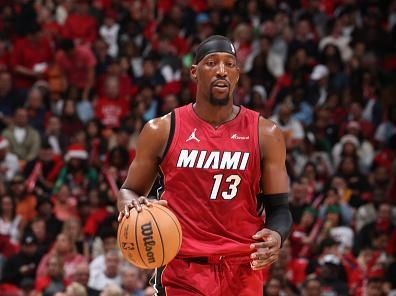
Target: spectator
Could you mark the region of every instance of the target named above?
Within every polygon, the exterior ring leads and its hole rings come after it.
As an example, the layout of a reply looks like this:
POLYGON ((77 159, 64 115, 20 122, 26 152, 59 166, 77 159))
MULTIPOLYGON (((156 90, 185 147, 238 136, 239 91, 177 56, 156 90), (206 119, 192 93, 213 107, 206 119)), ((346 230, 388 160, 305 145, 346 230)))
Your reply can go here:
POLYGON ((18 244, 20 237, 20 232, 24 225, 22 225, 22 220, 21 216, 17 215, 16 210, 16 205, 15 201, 11 196, 7 195, 3 195, 0 199, 0 234, 5 236, 9 238, 10 242, 13 244, 18 244))
POLYGON ((367 202, 368 197, 367 193, 369 192, 369 184, 366 177, 361 173, 358 165, 358 161, 356 157, 350 156, 345 156, 341 161, 340 165, 338 167, 338 174, 346 180, 348 187, 352 190, 350 198, 348 202, 352 207, 357 208, 363 204, 367 202))
POLYGON ((3 131, 3 136, 9 141, 9 145, 10 151, 16 155, 20 161, 29 161, 35 158, 38 154, 40 147, 40 138, 39 134, 29 123, 27 110, 23 108, 18 108, 15 112, 14 120, 14 124, 3 131))
POLYGON ((78 45, 74 45, 73 41, 69 39, 65 39, 60 42, 60 50, 56 53, 55 60, 63 73, 64 71, 69 85, 77 90, 82 99, 88 99, 92 88, 94 85, 95 76, 94 70, 96 63, 95 57, 89 47, 78 45))
POLYGON ((345 281, 345 277, 341 277, 340 271, 342 267, 340 260, 336 257, 332 255, 327 255, 322 258, 319 262, 319 266, 318 279, 320 280, 322 288, 322 293, 332 293, 336 295, 348 295, 348 287, 345 281))
POLYGON ((91 45, 97 37, 97 25, 96 21, 89 13, 89 3, 84 0, 80 0, 75 3, 75 10, 69 15, 67 17, 63 27, 62 34, 64 38, 68 38, 72 40, 77 44, 91 45))
POLYGON ((57 180, 55 184, 54 191, 58 192, 60 188, 63 184, 70 186, 71 194, 77 198, 79 198, 84 194, 86 194, 88 190, 93 188, 97 185, 98 177, 96 171, 88 165, 87 158, 88 160, 88 154, 86 150, 80 145, 77 144, 69 146, 68 151, 65 156, 66 164, 60 172, 57 180))
POLYGON ((365 141, 360 142, 358 138, 354 135, 347 134, 343 136, 340 140, 334 147, 332 151, 332 154, 335 165, 338 166, 340 163, 342 158, 346 156, 351 156, 357 158, 359 163, 359 169, 364 173, 368 172, 372 164, 374 157, 374 153, 373 148, 371 144, 365 141))
POLYGON ((329 20, 328 25, 329 35, 322 39, 319 44, 319 50, 323 50, 327 44, 332 44, 338 47, 341 53, 342 58, 344 62, 348 61, 352 55, 352 51, 349 45, 350 37, 346 36, 342 34, 343 25, 340 19, 329 20))
POLYGON ((28 113, 29 121, 34 128, 41 133, 45 132, 44 131, 44 122, 46 118, 47 113, 46 109, 44 105, 44 91, 38 87, 34 87, 29 90, 27 97, 27 101, 25 105, 28 113))
POLYGON ((84 286, 78 283, 74 282, 69 285, 68 285, 66 289, 65 296, 85 296, 89 295, 84 286))
POLYGON ((78 265, 77 265, 72 275, 72 281, 81 285, 85 288, 86 291, 88 296, 98 296, 100 292, 101 291, 88 287, 89 275, 89 267, 87 263, 82 263, 78 265))
POLYGON ((100 294, 100 296, 122 296, 123 294, 123 292, 121 288, 117 285, 113 283, 110 283, 106 285, 103 290, 100 294))
POLYGON ((342 200, 338 190, 335 188, 329 188, 326 192, 325 194, 324 201, 319 211, 319 216, 322 220, 327 212, 328 207, 336 205, 340 210, 341 214, 341 218, 344 224, 349 225, 350 225, 353 217, 353 209, 343 200, 342 200))
POLYGON ((60 186, 59 190, 52 198, 54 206, 54 213, 56 218, 62 222, 69 221, 74 218, 78 217, 77 208, 77 199, 71 195, 68 185, 65 184, 60 186))
POLYGON ((63 279, 64 274, 64 270, 63 265, 62 258, 54 254, 49 257, 47 263, 47 274, 36 279, 35 288, 36 292, 40 293, 44 295, 53 295, 58 292, 64 291, 68 283, 63 279))
POLYGON ((64 104, 61 119, 62 122, 67 122, 67 125, 62 125, 61 130, 62 134, 64 134, 70 139, 70 143, 77 140, 72 138, 73 136, 76 137, 77 132, 82 130, 83 126, 83 124, 79 117, 77 113, 75 102, 76 101, 70 100, 66 100, 64 104))
POLYGON ((102 97, 96 102, 95 115, 101 122, 104 127, 112 128, 119 127, 122 121, 128 113, 129 105, 127 100, 119 96, 119 87, 120 87, 118 78, 113 76, 108 76, 105 82, 105 91, 106 93, 104 97, 102 97))
POLYGON ((10 62, 11 64, 10 57, 10 44, 6 37, 4 36, 0 36, 0 72, 10 70, 10 62))
POLYGON ((25 233, 21 241, 21 248, 19 252, 7 260, 2 272, 3 278, 3 282, 10 283, 15 285, 20 286, 23 281, 29 279, 34 281, 38 265, 42 256, 38 251, 38 246, 35 237, 30 233, 25 233))
POLYGON ((129 265, 124 265, 121 270, 121 287, 122 287, 124 291, 126 296, 144 296, 144 292, 142 288, 144 284, 144 283, 141 282, 140 277, 140 273, 139 269, 133 266, 128 264, 129 265))
POLYGON ((269 278, 264 288, 264 295, 267 296, 284 296, 286 295, 283 291, 282 289, 281 282, 278 278, 269 278))
POLYGON ((319 280, 315 277, 314 276, 312 277, 308 277, 305 281, 303 285, 302 294, 304 296, 321 296, 321 284, 319 280))
POLYGON ((24 101, 19 94, 17 89, 13 88, 13 80, 12 76, 10 72, 2 71, 0 74, 0 127, 4 128, 2 127, 9 125, 15 112, 16 108, 21 107, 24 103, 24 101))
POLYGON ((372 244, 374 238, 380 233, 387 233, 389 236, 394 228, 394 225, 392 225, 392 205, 383 202, 378 205, 378 208, 375 221, 369 223, 363 226, 356 236, 355 247, 355 252, 358 253, 360 249, 367 245, 372 244))
POLYGON ((69 236, 72 240, 75 246, 77 252, 82 255, 88 260, 90 259, 89 248, 90 246, 87 239, 85 239, 82 229, 81 223, 78 217, 73 217, 64 222, 62 232, 69 236))
POLYGON ((328 95, 328 82, 329 70, 325 65, 319 64, 314 67, 312 72, 310 76, 311 83, 308 94, 308 100, 312 106, 322 106, 326 103, 328 95))
POLYGON ((291 192, 290 205, 294 223, 300 223, 304 210, 309 206, 308 201, 307 203, 308 197, 307 184, 305 183, 301 180, 297 180, 292 184, 291 188, 291 192))
POLYGON ((66 281, 70 281, 74 270, 77 265, 87 260, 84 257, 76 252, 74 241, 67 235, 61 232, 57 237, 57 238, 52 248, 41 260, 39 265, 37 269, 37 277, 46 276, 48 269, 48 264, 49 260, 55 256, 63 257, 64 263, 64 278, 66 281))
POLYGON ((51 193, 55 182, 55 180, 61 169, 63 165, 63 162, 59 155, 54 154, 53 149, 48 141, 44 140, 40 149, 39 153, 37 157, 28 162, 24 168, 24 175, 26 179, 28 184, 29 190, 33 190, 40 195, 44 193, 47 194, 51 193))
POLYGON ((40 197, 37 202, 36 208, 37 210, 37 217, 38 217, 44 220, 45 222, 47 237, 50 242, 53 242, 57 236, 61 231, 63 226, 62 222, 58 220, 55 216, 53 212, 53 206, 54 206, 52 202, 49 198, 45 197, 40 197))
POLYGON ((20 168, 19 169, 19 164, 18 159, 16 155, 8 151, 9 143, 7 139, 3 137, 0 136, 0 170, 2 177, 3 180, 7 182, 11 181, 13 178, 18 172, 20 168))
POLYGON ((28 228, 28 231, 31 231, 36 238, 38 246, 39 254, 43 254, 47 253, 49 249, 52 242, 50 239, 51 235, 46 232, 46 221, 41 217, 35 217, 31 222, 28 228))
POLYGON ((21 216, 23 225, 29 222, 36 216, 37 212, 36 213, 37 197, 33 194, 27 192, 25 183, 24 182, 25 180, 22 175, 17 175, 10 181, 10 195, 15 199, 16 203, 16 213, 21 216))
POLYGON ((44 135, 44 139, 48 141, 48 142, 52 148, 54 153, 58 155, 60 155, 66 151, 66 147, 67 147, 69 143, 69 139, 66 135, 62 133, 62 125, 63 125, 60 117, 53 115, 49 117, 48 118, 44 135))
POLYGON ((105 40, 108 46, 108 53, 110 56, 114 58, 118 56, 119 49, 118 47, 118 43, 120 28, 119 24, 115 21, 117 21, 117 13, 114 11, 109 9, 105 13, 104 19, 104 23, 99 29, 99 33, 101 37, 105 40))
POLYGON ((381 144, 383 146, 385 146, 396 133, 396 109, 395 107, 388 109, 388 114, 387 119, 378 126, 375 132, 375 140, 381 144))
POLYGON ((88 286, 94 289, 97 289, 101 291, 105 289, 106 285, 111 284, 115 284, 120 287, 121 283, 121 278, 119 270, 120 264, 120 252, 116 249, 112 249, 105 254, 105 266, 104 270, 94 271, 90 272, 90 276, 88 286))
POLYGON ((105 254, 106 254, 113 249, 115 249, 117 245, 117 235, 115 230, 108 226, 104 226, 99 232, 99 236, 93 243, 93 247, 92 254, 93 259, 90 264, 89 269, 90 267, 90 273, 104 272, 105 266, 105 254))
POLYGON ((306 207, 302 215, 300 222, 294 224, 290 237, 291 247, 292 251, 292 255, 294 258, 298 258, 305 246, 311 248, 312 244, 314 243, 310 237, 311 232, 315 223, 317 216, 317 210, 311 207, 306 207))
POLYGON ((40 25, 35 22, 28 29, 27 36, 16 41, 12 54, 12 63, 15 74, 15 86, 20 89, 26 91, 30 87, 38 80, 44 77, 45 73, 48 68, 50 62, 52 62, 54 53, 49 40, 45 37, 41 35, 40 29, 41 31, 40 25))
POLYGON ((300 144, 304 138, 304 131, 303 127, 299 121, 291 117, 292 112, 294 107, 292 103, 289 99, 286 99, 281 105, 277 114, 271 117, 271 121, 272 120, 279 126, 283 133, 285 137, 286 145, 288 150, 292 150, 300 145, 300 144))
POLYGON ((266 89, 270 89, 275 81, 275 79, 270 67, 269 63, 270 57, 270 50, 272 43, 270 37, 262 36, 259 41, 259 48, 258 52, 254 55, 252 55, 253 59, 251 62, 248 59, 245 64, 245 72, 249 74, 253 84, 263 85, 266 89))

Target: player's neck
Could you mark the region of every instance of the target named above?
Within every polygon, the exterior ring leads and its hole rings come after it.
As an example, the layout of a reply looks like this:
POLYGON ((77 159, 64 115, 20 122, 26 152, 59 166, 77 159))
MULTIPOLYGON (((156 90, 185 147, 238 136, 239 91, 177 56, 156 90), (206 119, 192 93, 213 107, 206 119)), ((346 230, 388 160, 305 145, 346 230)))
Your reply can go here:
POLYGON ((209 103, 197 102, 193 104, 193 108, 198 117, 212 125, 212 126, 217 127, 222 124, 235 118, 239 112, 240 107, 233 105, 232 100, 230 103, 224 106, 215 106, 209 103))

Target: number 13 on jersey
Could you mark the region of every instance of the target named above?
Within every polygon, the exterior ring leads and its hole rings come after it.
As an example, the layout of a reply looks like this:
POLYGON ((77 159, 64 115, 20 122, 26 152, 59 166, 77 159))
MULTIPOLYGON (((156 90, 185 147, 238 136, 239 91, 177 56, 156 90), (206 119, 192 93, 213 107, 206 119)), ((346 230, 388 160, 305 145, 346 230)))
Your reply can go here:
POLYGON ((224 174, 218 174, 213 176, 214 182, 211 192, 210 197, 211 200, 216 200, 220 195, 223 199, 227 200, 231 200, 237 195, 238 191, 238 185, 239 185, 241 181, 241 177, 238 175, 231 175, 227 177, 224 176, 224 174), (228 190, 220 192, 219 192, 222 182, 224 182, 229 185, 228 186, 228 190))

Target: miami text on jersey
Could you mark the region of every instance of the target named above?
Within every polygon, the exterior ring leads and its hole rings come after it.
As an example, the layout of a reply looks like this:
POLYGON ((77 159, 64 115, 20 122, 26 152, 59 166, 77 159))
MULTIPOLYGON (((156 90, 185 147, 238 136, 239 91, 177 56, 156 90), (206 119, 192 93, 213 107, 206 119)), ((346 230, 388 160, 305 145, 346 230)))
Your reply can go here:
POLYGON ((228 151, 213 151, 209 152, 204 150, 190 150, 182 149, 179 155, 176 167, 181 168, 189 168, 212 169, 220 169, 245 170, 249 159, 250 153, 237 151, 232 152, 228 151))

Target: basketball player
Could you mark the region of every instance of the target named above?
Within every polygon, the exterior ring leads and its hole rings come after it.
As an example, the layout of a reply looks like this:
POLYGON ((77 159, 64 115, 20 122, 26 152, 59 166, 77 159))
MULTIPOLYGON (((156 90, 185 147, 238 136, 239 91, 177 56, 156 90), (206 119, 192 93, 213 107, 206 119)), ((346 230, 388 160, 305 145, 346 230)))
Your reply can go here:
POLYGON ((146 198, 159 172, 163 178, 163 191, 158 202, 169 207, 177 216, 182 226, 183 240, 178 256, 161 270, 157 270, 155 286, 159 295, 181 296, 196 295, 228 296, 233 295, 244 296, 263 295, 263 276, 261 270, 277 260, 282 243, 288 236, 292 221, 288 205, 288 177, 285 166, 285 143, 281 132, 274 123, 261 117, 256 112, 233 104, 233 93, 238 81, 240 69, 237 64, 235 48, 229 39, 216 35, 205 40, 197 47, 195 60, 190 72, 192 78, 197 84, 197 94, 195 103, 178 108, 169 114, 151 121, 145 125, 139 137, 136 157, 130 167, 129 172, 118 199, 119 219, 124 215, 128 216, 131 208, 141 210, 142 204, 149 205, 150 201, 146 198), (259 212, 261 201, 265 207, 265 223, 259 212))

